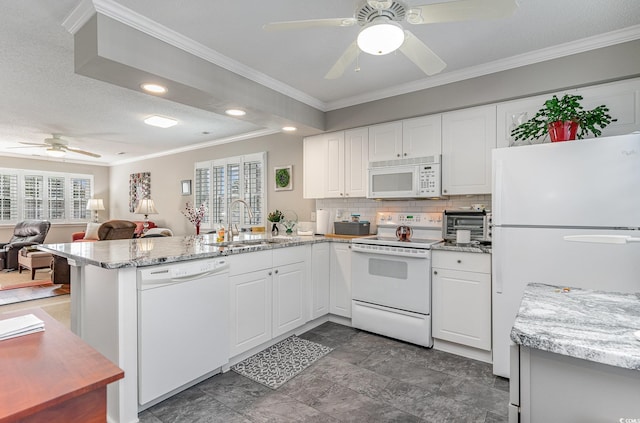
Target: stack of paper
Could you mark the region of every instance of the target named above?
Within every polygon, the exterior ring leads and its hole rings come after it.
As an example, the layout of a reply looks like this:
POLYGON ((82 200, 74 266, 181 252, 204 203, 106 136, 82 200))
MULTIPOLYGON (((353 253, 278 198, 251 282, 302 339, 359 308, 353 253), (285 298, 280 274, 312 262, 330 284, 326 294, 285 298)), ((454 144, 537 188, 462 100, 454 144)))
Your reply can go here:
POLYGON ((44 331, 44 322, 32 314, 30 314, 4 320, 0 320, 0 341, 3 340, 33 333, 44 331))

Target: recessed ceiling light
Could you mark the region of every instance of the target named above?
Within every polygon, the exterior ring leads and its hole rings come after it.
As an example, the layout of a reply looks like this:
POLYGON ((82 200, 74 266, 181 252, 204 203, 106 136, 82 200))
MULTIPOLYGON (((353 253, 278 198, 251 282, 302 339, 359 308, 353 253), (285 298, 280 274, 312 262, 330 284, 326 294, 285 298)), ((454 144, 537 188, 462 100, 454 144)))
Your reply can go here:
POLYGON ((283 129, 281 130, 288 132, 292 132, 297 130, 297 128, 292 126, 285 126, 281 128, 283 129))
POLYGON ((246 115, 246 112, 244 110, 236 109, 228 109, 224 112, 228 115, 233 116, 242 116, 246 115))
POLYGON ((177 120, 159 116, 155 115, 147 118, 144 121, 146 124, 162 128, 168 128, 173 126, 177 124, 177 120))
POLYGON ((156 94, 163 94, 167 92, 167 88, 163 86, 157 84, 149 83, 145 83, 141 85, 142 89, 148 92, 156 94))

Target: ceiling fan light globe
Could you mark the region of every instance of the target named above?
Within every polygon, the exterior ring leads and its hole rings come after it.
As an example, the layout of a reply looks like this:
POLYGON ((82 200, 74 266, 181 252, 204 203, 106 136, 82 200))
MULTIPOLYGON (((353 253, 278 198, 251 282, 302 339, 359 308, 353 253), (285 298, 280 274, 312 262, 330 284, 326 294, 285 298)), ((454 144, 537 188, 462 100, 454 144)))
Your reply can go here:
POLYGON ((403 44, 405 36, 403 28, 395 22, 386 20, 379 20, 377 19, 363 27, 357 38, 357 45, 363 52, 374 55, 384 55, 392 52, 396 50, 403 44))
POLYGON ((51 147, 53 148, 47 148, 46 151, 47 155, 51 157, 60 158, 65 156, 66 154, 67 153, 63 150, 58 148, 51 147))

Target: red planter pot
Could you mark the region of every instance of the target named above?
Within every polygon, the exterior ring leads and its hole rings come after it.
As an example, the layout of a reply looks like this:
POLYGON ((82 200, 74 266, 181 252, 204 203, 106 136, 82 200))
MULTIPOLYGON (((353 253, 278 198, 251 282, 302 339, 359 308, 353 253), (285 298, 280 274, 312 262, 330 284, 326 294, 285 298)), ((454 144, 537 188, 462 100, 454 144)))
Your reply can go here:
POLYGON ((573 140, 575 140, 577 131, 579 126, 579 123, 575 121, 557 121, 549 124, 548 127, 549 132, 551 141, 555 142, 573 140))

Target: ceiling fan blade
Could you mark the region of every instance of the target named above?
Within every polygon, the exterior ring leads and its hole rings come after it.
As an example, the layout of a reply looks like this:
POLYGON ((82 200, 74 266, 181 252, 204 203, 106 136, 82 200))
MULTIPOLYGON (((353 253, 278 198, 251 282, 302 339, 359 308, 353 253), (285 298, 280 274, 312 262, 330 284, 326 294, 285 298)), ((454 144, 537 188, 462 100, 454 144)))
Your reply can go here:
POLYGON ((82 154, 93 157, 97 158, 101 157, 101 155, 94 153, 86 151, 68 147, 62 147, 63 149, 76 153, 82 154))
POLYGON ((355 40, 354 42, 349 45, 342 55, 328 72, 325 76, 325 79, 336 79, 342 76, 347 67, 356 59, 359 53, 359 49, 355 40))
POLYGON ((316 27, 344 27, 353 26, 358 21, 354 18, 333 18, 329 19, 318 19, 310 20, 288 21, 269 23, 264 25, 263 29, 267 31, 302 29, 316 27))
POLYGON ((418 6, 411 7, 407 17, 408 22, 414 24, 423 24, 483 19, 492 19, 505 18, 511 16, 517 8, 516 0, 459 0, 455 1, 418 6))
POLYGON ((438 73, 446 68, 446 63, 421 41, 410 32, 405 30, 405 41, 399 49, 405 56, 415 64, 426 74, 430 76, 438 73))
MULTIPOLYGON (((31 146, 43 146, 45 147, 49 145, 41 143, 23 142, 22 141, 18 143, 31 146)), ((17 146, 16 148, 18 148, 17 146)), ((20 148, 22 148, 21 146, 20 148)), ((25 146, 24 148, 26 148, 25 146)))

